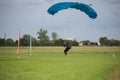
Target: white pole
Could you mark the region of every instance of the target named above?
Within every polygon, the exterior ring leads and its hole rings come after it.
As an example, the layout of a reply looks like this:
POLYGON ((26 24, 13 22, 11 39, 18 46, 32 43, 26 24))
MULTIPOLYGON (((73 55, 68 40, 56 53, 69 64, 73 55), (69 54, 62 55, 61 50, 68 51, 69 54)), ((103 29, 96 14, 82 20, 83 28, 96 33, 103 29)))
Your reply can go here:
POLYGON ((115 54, 113 52, 113 57, 112 55, 113 59, 115 58, 115 54))

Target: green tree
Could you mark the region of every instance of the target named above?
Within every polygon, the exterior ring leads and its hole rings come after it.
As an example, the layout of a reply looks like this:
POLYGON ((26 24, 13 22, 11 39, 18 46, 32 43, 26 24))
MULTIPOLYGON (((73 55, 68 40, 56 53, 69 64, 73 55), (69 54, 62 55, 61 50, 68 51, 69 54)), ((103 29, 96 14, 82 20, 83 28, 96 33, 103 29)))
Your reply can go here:
POLYGON ((78 41, 74 39, 72 42, 73 44, 73 46, 79 46, 79 42, 78 41))
POLYGON ((56 32, 52 32, 51 37, 52 35, 52 40, 54 41, 58 39, 59 36, 58 35, 56 32))
POLYGON ((90 41, 89 40, 85 40, 81 42, 83 42, 83 45, 89 45, 90 41))
POLYGON ((109 45, 110 43, 110 46, 120 46, 120 41, 118 40, 117 40, 112 39, 108 41, 110 41, 109 45))
POLYGON ((107 45, 108 44, 108 40, 107 37, 101 37, 99 40, 99 41, 101 44, 102 45, 107 45))
POLYGON ((60 38, 56 40, 55 43, 56 46, 63 46, 64 44, 64 40, 60 38))
POLYGON ((0 46, 5 46, 6 44, 5 45, 6 40, 1 38, 0 39, 0 46))
POLYGON ((119 40, 111 39, 107 39, 107 37, 101 37, 99 40, 101 44, 101 45, 110 46, 120 46, 120 41, 119 40))
POLYGON ((6 40, 6 45, 9 46, 14 46, 15 44, 14 40, 10 38, 6 40))
POLYGON ((23 38, 20 39, 20 44, 23 46, 29 46, 30 42, 30 35, 28 34, 23 35, 23 38))
MULTIPOLYGON (((24 34, 22 38, 20 38, 20 45, 23 46, 29 46, 30 44, 30 35, 28 34, 24 34)), ((31 40, 32 46, 38 46, 39 44, 37 40, 35 40, 37 39, 31 36, 31 40)), ((16 42, 17 44, 17 41, 16 42)))
POLYGON ((38 34, 38 38, 40 41, 40 45, 43 45, 41 46, 45 45, 49 45, 49 36, 47 35, 48 31, 43 29, 42 27, 37 33, 38 34))
POLYGON ((55 43, 57 39, 58 41, 58 37, 59 37, 57 33, 56 32, 52 32, 51 34, 52 40, 52 44, 55 45, 57 45, 55 43))
POLYGON ((35 40, 37 39, 31 36, 32 44, 32 46, 39 46, 39 41, 37 40, 35 40))

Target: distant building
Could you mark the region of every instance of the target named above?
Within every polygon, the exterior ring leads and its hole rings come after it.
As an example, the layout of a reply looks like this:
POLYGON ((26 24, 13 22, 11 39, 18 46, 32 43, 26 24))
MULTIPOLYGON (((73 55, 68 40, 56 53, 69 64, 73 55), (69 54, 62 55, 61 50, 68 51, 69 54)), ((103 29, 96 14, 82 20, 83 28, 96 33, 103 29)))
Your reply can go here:
POLYGON ((100 43, 98 42, 90 42, 89 45, 92 46, 100 46, 100 43))
POLYGON ((98 46, 102 45, 100 43, 100 42, 97 42, 98 46))
POLYGON ((83 45, 90 46, 100 46, 101 45, 100 42, 88 42, 87 45, 83 42, 85 41, 81 41, 80 43, 79 41, 79 46, 85 46, 83 45))
POLYGON ((83 46, 83 42, 81 42, 83 41, 79 42, 79 46, 83 46))

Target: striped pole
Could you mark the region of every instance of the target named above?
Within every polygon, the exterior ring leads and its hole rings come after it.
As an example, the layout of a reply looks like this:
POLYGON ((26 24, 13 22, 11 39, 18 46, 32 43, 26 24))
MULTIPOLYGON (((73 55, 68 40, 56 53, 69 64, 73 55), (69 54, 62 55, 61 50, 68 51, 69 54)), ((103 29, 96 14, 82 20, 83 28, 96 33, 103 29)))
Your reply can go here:
POLYGON ((18 48, 17 49, 18 59, 20 59, 20 29, 18 29, 18 48))

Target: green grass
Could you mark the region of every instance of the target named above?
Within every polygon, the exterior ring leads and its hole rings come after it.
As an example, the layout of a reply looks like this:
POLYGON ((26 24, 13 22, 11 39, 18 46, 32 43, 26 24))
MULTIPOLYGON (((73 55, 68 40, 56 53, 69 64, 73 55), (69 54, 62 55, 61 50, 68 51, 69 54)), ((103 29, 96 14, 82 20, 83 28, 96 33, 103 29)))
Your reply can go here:
POLYGON ((116 69, 120 63, 120 47, 74 47, 69 51, 67 56, 64 56, 63 52, 64 48, 65 47, 33 47, 32 52, 32 56, 29 55, 29 48, 27 47, 22 47, 21 50, 21 57, 18 61, 17 57, 17 53, 16 47, 1 47, 0 50, 0 80, 109 80, 112 78, 109 76, 113 75, 116 69), (116 56, 113 60, 112 56, 113 52, 116 56))

